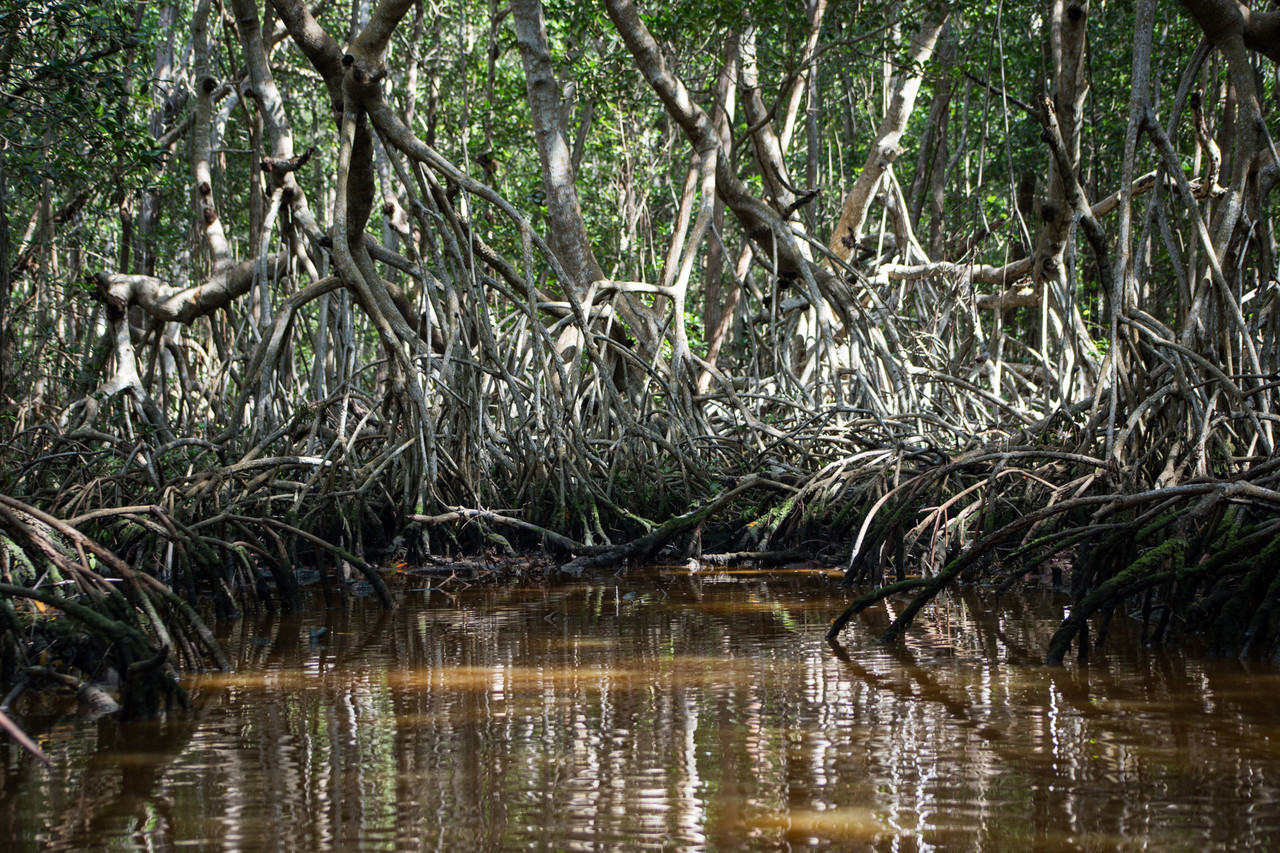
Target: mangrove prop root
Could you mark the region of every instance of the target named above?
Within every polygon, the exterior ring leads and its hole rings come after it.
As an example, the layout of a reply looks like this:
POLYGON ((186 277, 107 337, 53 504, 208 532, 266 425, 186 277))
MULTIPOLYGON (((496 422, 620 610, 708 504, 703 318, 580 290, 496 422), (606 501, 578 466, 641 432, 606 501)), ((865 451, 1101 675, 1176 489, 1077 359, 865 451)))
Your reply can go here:
POLYGON ((776 566, 805 561, 812 558, 812 554, 807 551, 795 549, 779 551, 750 551, 704 554, 697 561, 703 565, 716 567, 752 564, 776 566))
MULTIPOLYGON (((833 640, 855 615, 889 596, 912 592, 912 598, 879 639, 893 642, 928 602, 957 583, 994 582, 1002 593, 1034 573, 1039 564, 1073 547, 1080 548, 1072 583, 1075 600, 1069 616, 1049 641, 1046 662, 1060 664, 1076 637, 1083 637, 1091 617, 1100 612, 1112 613, 1128 599, 1162 589, 1168 592, 1201 587, 1200 595, 1164 602, 1160 634, 1172 608, 1199 608, 1202 622, 1214 617, 1215 635, 1238 637, 1247 652, 1266 647, 1275 606, 1265 600, 1280 591, 1275 572, 1240 558, 1259 546, 1270 555, 1280 501, 1275 462, 1269 459, 1231 479, 1210 478, 1133 491, 1118 490, 1110 477, 1089 476, 1072 481, 1077 491, 1068 497, 1044 475, 1070 473, 1060 464, 1093 465, 1093 458, 1046 455, 1045 463, 1025 474, 1020 487, 1029 496, 1048 493, 1048 505, 1030 508, 1005 485, 1008 459, 989 457, 961 472, 953 462, 947 475, 955 481, 949 493, 937 497, 937 506, 917 510, 926 518, 914 530, 933 524, 940 531, 957 524, 972 509, 977 520, 1001 503, 1018 509, 1006 521, 987 515, 986 533, 932 575, 927 572, 930 556, 918 534, 909 538, 921 576, 879 586, 858 597, 832 623, 826 636, 833 640), (1236 541, 1226 542, 1214 507, 1234 506, 1227 519, 1236 541), (1269 521, 1258 528, 1239 532, 1240 512, 1252 512, 1269 521)), ((863 547, 872 515, 887 506, 889 496, 926 494, 918 486, 924 476, 937 483, 933 474, 922 474, 884 492, 863 521, 855 547, 855 565, 876 550, 863 547)))
POLYGON ((1081 631, 1093 614, 1108 604, 1114 605, 1133 595, 1178 577, 1185 564, 1186 541, 1182 539, 1170 539, 1145 553, 1122 571, 1101 584, 1072 607, 1070 614, 1050 640, 1045 661, 1050 665, 1061 664, 1077 632, 1081 631), (1164 572, 1152 572, 1168 562, 1171 567, 1164 572))

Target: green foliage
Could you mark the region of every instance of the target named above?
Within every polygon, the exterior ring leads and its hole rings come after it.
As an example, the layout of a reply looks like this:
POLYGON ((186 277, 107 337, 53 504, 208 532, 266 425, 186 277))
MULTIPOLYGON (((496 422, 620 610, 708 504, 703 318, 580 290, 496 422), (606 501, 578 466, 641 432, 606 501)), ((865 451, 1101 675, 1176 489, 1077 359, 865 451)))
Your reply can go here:
POLYGON ((148 80, 129 81, 134 72, 129 60, 148 47, 148 32, 134 28, 131 18, 134 4, 125 2, 61 3, 7 4, 0 11, 0 33, 6 34, 5 61, 0 64, 0 84, 7 96, 0 100, 0 136, 5 146, 11 194, 35 197, 43 180, 55 181, 64 186, 92 182, 105 172, 126 185, 137 185, 162 157, 142 120, 131 107, 131 99, 147 95, 148 80))

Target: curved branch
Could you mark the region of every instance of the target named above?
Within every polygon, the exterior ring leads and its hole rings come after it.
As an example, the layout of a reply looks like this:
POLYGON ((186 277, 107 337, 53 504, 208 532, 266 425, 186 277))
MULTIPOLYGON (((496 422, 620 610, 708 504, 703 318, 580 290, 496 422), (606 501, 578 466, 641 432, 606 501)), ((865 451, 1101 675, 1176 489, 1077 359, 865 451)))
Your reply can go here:
MULTIPOLYGON (((159 321, 189 324, 199 317, 226 306, 232 301, 248 292, 254 284, 255 258, 216 273, 204 284, 186 288, 176 288, 153 276, 101 272, 89 278, 111 310, 122 314, 131 306, 137 306, 159 321)), ((271 255, 267 264, 271 281, 277 280, 287 274, 287 258, 283 255, 271 255)))

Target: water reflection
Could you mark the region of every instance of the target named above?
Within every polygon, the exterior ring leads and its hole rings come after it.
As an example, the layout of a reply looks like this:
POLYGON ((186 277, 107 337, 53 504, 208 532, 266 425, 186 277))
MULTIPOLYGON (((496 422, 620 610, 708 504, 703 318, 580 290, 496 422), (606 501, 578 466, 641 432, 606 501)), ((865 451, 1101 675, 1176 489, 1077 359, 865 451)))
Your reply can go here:
POLYGON ((935 608, 900 648, 873 644, 892 612, 871 613, 834 647, 821 639, 835 606, 827 577, 780 572, 627 579, 626 585, 410 594, 390 616, 363 602, 324 614, 322 623, 279 617, 225 626, 238 671, 193 680, 196 714, 161 724, 119 726, 110 720, 88 723, 59 708, 29 709, 25 720, 56 764, 48 771, 9 748, 0 793, 0 842, 5 850, 176 849, 223 851, 610 849, 1079 850, 1274 848, 1280 841, 1280 709, 1270 698, 1280 682, 1277 669, 1140 651, 1113 625, 1113 646, 1135 650, 1068 669, 1041 668, 1037 656, 1062 609, 1048 600, 1007 602, 997 614, 981 596, 957 598, 935 608))

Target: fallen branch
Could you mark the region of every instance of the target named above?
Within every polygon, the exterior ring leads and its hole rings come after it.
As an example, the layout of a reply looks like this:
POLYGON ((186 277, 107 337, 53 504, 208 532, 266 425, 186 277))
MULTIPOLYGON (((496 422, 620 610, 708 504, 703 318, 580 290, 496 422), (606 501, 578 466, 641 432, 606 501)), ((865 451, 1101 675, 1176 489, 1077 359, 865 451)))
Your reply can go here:
POLYGON ((729 566, 747 563, 756 563, 762 565, 778 565, 811 559, 813 555, 806 551, 792 549, 781 551, 753 551, 733 552, 714 554, 703 554, 698 561, 707 566, 729 566))
POLYGON ((449 512, 433 516, 417 515, 410 515, 408 520, 427 525, 437 525, 472 520, 481 521, 506 526, 539 536, 549 546, 562 552, 569 553, 599 550, 534 524, 487 510, 470 509, 458 507, 451 507, 449 512))
POLYGON ((581 577, 587 570, 615 566, 628 562, 640 562, 651 558, 664 546, 674 538, 695 528, 722 509, 732 500, 748 490, 762 486, 792 490, 792 488, 756 475, 749 475, 738 482, 738 484, 687 513, 668 520, 653 531, 637 539, 609 549, 601 554, 580 557, 560 567, 559 571, 575 578, 581 577))

